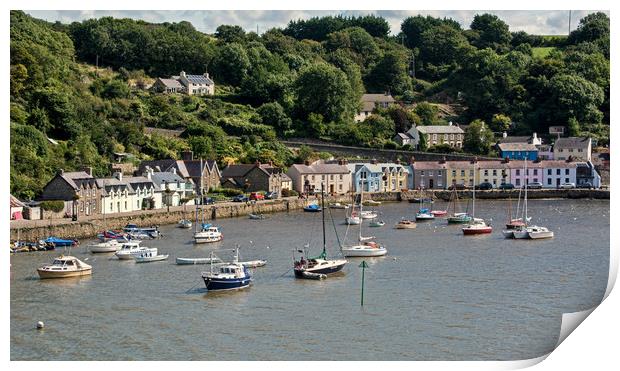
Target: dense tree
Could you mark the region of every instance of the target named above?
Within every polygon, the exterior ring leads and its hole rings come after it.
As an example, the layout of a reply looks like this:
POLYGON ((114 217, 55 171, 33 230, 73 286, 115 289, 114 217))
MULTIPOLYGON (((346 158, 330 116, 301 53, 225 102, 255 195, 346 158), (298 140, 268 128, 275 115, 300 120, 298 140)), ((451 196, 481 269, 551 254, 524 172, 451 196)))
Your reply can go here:
POLYGON ((428 29, 420 34, 419 55, 416 62, 417 68, 425 75, 435 79, 443 77, 451 70, 455 69, 455 62, 461 60, 466 50, 469 45, 467 40, 460 31, 446 24, 442 24, 428 29))
POLYGON ((417 16, 406 18, 401 25, 401 31, 405 38, 405 44, 410 48, 419 48, 422 43, 422 35, 425 31, 443 24, 452 28, 457 31, 461 31, 461 27, 458 22, 448 18, 441 19, 429 16, 425 16, 417 15, 417 16))
POLYGON ((282 134, 291 128, 292 122, 290 118, 285 112, 281 105, 275 102, 264 104, 257 109, 257 112, 261 117, 263 123, 274 127, 278 133, 282 134))
POLYGON ((503 132, 507 131, 510 127, 512 120, 508 116, 501 114, 495 114, 493 116, 489 126, 492 131, 497 132, 503 132))
POLYGON ((284 34, 295 38, 298 40, 307 39, 319 41, 325 40, 328 34, 350 27, 361 27, 373 37, 386 37, 389 33, 389 25, 385 19, 372 15, 367 16, 353 17, 333 16, 315 17, 305 20, 290 21, 288 25, 283 31, 284 34))
POLYGON ((243 28, 239 26, 235 25, 221 25, 216 28, 215 37, 222 42, 227 43, 233 43, 231 42, 239 43, 243 43, 245 40, 245 32, 243 28))
POLYGON ((245 49, 241 44, 235 43, 231 43, 225 45, 219 49, 218 53, 214 60, 212 69, 214 74, 221 82, 233 85, 239 85, 247 75, 251 67, 251 64, 247 53, 245 49))
POLYGON ((412 88, 411 80, 408 74, 408 56, 402 52, 394 50, 387 52, 379 62, 375 66, 366 78, 366 86, 368 91, 377 93, 390 92, 399 95, 412 88))
POLYGON ((484 121, 480 120, 475 120, 468 126, 465 132, 463 146, 466 152, 484 155, 488 154, 491 147, 494 143, 494 137, 492 132, 486 125, 484 121))
POLYGON ((490 48, 496 51, 501 52, 506 51, 509 47, 510 42, 512 37, 507 24, 495 15, 486 13, 484 14, 475 16, 470 26, 471 29, 477 33, 476 41, 472 43, 479 48, 490 48))

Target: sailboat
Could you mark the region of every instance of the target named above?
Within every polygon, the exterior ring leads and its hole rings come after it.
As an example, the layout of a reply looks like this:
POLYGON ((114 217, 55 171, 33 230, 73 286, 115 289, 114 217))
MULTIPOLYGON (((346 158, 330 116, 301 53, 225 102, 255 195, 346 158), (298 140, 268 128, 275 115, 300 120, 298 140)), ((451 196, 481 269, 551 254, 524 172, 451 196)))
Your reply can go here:
POLYGON ((204 218, 204 212, 201 208, 203 219, 201 224, 201 228, 202 229, 198 230, 198 208, 196 208, 196 220, 194 234, 194 242, 198 244, 201 243, 207 243, 218 242, 223 239, 223 235, 219 228, 209 223, 205 223, 204 218))
POLYGON ((472 217, 465 212, 461 212, 459 207, 458 198, 458 192, 454 186, 453 192, 451 196, 451 202, 453 211, 451 215, 447 218, 448 224, 461 224, 468 223, 472 221, 472 217))
MULTIPOLYGON (((473 196, 472 201, 472 217, 471 215, 472 220, 469 224, 464 226, 462 229, 464 235, 488 234, 492 232, 492 226, 486 224, 485 220, 480 218, 475 218, 475 185, 472 191, 473 196)), ((473 184, 476 185, 475 178, 476 173, 475 168, 475 164, 474 163, 474 179, 473 184)))
MULTIPOLYGON (((312 258, 307 258, 303 256, 298 260, 294 259, 294 273, 296 278, 319 279, 325 278, 328 274, 332 274, 341 271, 347 261, 346 259, 327 259, 326 245, 325 217, 325 213, 321 213, 322 217, 323 247, 322 252, 319 256, 312 258)), ((324 206, 324 201, 323 184, 321 184, 321 205, 324 206)))
POLYGON ((525 178, 524 204, 523 208, 524 212, 524 223, 523 225, 511 230, 504 230, 503 233, 506 238, 525 239, 541 239, 554 237, 554 233, 548 229, 548 228, 534 225, 530 226, 527 224, 531 219, 528 215, 527 195, 529 179, 527 169, 527 160, 524 160, 525 178))
MULTIPOLYGON (((342 246, 341 249, 342 252, 345 257, 373 257, 386 255, 387 251, 385 247, 374 241, 370 241, 375 238, 374 236, 366 237, 362 236, 362 231, 363 219, 359 225, 359 234, 358 239, 360 243, 349 246, 342 246)), ((362 210, 363 200, 363 186, 360 193, 360 214, 364 213, 362 210)))
MULTIPOLYGON (((512 205, 511 198, 509 198, 508 211, 508 222, 505 227, 509 230, 514 229, 521 227, 525 225, 523 218, 519 217, 515 218, 512 217, 512 205)), ((517 216, 518 216, 520 208, 521 194, 522 189, 520 189, 519 192, 518 201, 516 211, 517 216)))

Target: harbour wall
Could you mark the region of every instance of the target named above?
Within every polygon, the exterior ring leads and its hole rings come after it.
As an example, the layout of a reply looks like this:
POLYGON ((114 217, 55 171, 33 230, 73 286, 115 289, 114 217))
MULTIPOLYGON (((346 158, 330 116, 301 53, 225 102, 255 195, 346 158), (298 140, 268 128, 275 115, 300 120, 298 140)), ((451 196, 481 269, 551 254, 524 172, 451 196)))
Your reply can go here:
MULTIPOLYGON (((195 220, 195 207, 186 207, 180 206, 167 209, 147 210, 109 215, 104 220, 101 215, 76 221, 69 219, 29 220, 11 221, 10 238, 15 241, 18 237, 23 241, 34 241, 53 236, 61 238, 74 238, 81 239, 94 237, 98 233, 106 229, 122 229, 127 223, 132 223, 142 227, 157 225, 176 224, 181 219, 195 220)), ((219 218, 226 218, 246 216, 251 213, 264 214, 302 209, 309 201, 296 198, 282 199, 258 202, 253 204, 227 202, 219 204, 201 206, 200 219, 215 220, 219 218)), ((609 190, 583 190, 579 189, 569 190, 545 189, 541 190, 528 190, 528 199, 610 199, 609 190)), ((437 199, 448 201, 452 195, 452 191, 438 190, 391 192, 367 194, 363 198, 386 202, 394 202, 407 201, 411 199, 432 196, 437 199)), ((476 199, 498 199, 517 198, 519 190, 491 190, 489 191, 476 191, 476 199)), ((353 198, 349 195, 326 197, 325 203, 334 202, 341 202, 350 203, 353 198)), ((459 198, 472 198, 472 190, 458 191, 459 198)))

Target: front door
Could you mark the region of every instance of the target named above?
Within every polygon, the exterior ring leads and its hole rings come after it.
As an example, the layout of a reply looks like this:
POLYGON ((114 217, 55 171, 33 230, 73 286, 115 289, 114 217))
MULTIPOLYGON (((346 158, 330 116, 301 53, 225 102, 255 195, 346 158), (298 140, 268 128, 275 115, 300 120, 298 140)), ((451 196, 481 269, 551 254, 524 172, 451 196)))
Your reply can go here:
POLYGON ((333 194, 335 190, 334 187, 334 185, 332 184, 330 184, 329 189, 330 189, 330 193, 333 194))
POLYGON ((560 183, 560 178, 557 178, 556 181, 556 187, 558 187, 559 189, 560 183))
POLYGON ((429 179, 429 188, 432 189, 434 188, 434 179, 429 179))

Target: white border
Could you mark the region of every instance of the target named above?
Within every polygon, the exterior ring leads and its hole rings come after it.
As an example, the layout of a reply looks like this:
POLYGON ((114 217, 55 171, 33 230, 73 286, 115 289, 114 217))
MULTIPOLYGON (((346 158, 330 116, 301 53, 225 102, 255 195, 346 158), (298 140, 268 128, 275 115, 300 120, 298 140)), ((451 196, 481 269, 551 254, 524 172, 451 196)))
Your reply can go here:
MULTIPOLYGON (((5 119, 4 131, 8 134, 9 77, 8 73, 9 47, 9 9, 81 9, 85 8, 108 9, 221 9, 315 9, 354 9, 358 10, 385 9, 440 9, 444 10, 491 9, 506 10, 515 9, 526 10, 577 9, 582 8, 611 10, 612 30, 612 96, 616 96, 618 81, 614 80, 617 63, 617 22, 615 18, 616 3, 609 1, 549 1, 543 4, 539 1, 525 0, 510 3, 485 0, 467 1, 446 0, 438 3, 384 0, 378 3, 366 0, 352 1, 332 1, 318 0, 308 3, 295 3, 280 0, 268 1, 240 1, 230 0, 223 2, 185 1, 179 0, 172 2, 159 0, 136 2, 113 0, 85 3, 81 1, 62 1, 46 2, 26 0, 27 1, 8 1, 2 14, 2 51, 6 68, 1 77, 4 83, 2 112, 5 119)), ((610 363, 617 367, 617 340, 619 304, 618 293, 608 297, 596 311, 595 315, 588 318, 574 331, 578 334, 568 338, 549 356, 550 360, 535 366, 547 370, 581 370, 585 368, 609 368, 610 363)), ((297 363, 285 362, 254 363, 230 362, 182 362, 169 363, 157 362, 139 363, 119 362, 112 365, 126 369, 145 366, 159 370, 167 370, 170 366, 188 369, 203 369, 207 367, 254 367, 282 370, 298 369, 313 370, 317 367, 374 368, 383 364, 352 362, 318 365, 306 362, 297 363)), ((467 369, 476 370, 521 368, 533 365, 548 357, 543 356, 538 359, 504 362, 390 362, 389 368, 406 369, 413 367, 425 369, 467 369)), ((38 369, 51 366, 40 362, 10 362, 10 330, 5 319, 2 343, 2 358, 12 369, 38 369)), ((53 368, 76 369, 86 367, 102 370, 111 366, 109 362, 55 362, 53 368)), ((610 273, 606 296, 610 294, 617 275, 618 257, 617 244, 610 245, 610 273)), ((583 313, 563 315, 562 335, 567 335, 584 317, 583 313)), ((3 134, 0 138, 2 146, 2 173, 9 174, 9 136, 3 134)), ((8 320, 10 308, 9 280, 5 280, 2 290, 5 299, 2 303, 4 318, 8 320)), ((616 198, 612 194, 610 222, 612 226, 618 225, 616 198)), ((8 244, 8 221, 2 219, 5 226, 1 231, 6 247, 8 244)), ((7 175, 4 182, 0 182, 0 189, 8 198, 9 188, 7 175)), ((611 241, 620 241, 618 230, 611 229, 611 241)), ((0 253, 3 265, 9 268, 9 255, 0 253)), ((3 215, 8 215, 8 203, 0 203, 3 215)), ((611 184, 618 184, 618 174, 611 172, 611 184)), ((612 124, 612 143, 617 143, 618 137, 612 124)), ((612 122, 617 109, 611 104, 612 122)), ((592 236, 594 244, 597 236, 592 236)), ((593 309, 584 314, 592 313, 593 309)))

